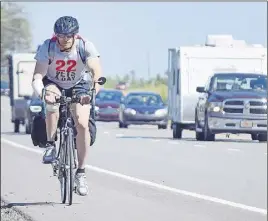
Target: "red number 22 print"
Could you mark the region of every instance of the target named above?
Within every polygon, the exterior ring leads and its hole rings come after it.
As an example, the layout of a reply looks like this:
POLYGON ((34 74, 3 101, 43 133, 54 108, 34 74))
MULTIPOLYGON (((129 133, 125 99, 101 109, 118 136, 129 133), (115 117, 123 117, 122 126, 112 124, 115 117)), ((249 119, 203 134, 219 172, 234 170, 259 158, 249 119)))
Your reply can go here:
POLYGON ((76 71, 76 68, 75 67, 77 63, 75 60, 69 60, 66 62, 63 60, 57 60, 56 62, 57 68, 56 66, 56 71, 63 72, 72 72, 76 71), (65 68, 65 67, 67 63, 67 68, 65 68))

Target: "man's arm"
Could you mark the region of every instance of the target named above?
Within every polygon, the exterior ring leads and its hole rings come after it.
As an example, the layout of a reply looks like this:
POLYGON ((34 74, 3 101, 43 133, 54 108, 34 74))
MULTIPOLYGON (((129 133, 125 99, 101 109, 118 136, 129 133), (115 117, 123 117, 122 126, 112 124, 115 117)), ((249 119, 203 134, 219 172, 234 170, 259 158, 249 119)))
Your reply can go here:
MULTIPOLYGON (((87 55, 87 64, 88 68, 92 74, 94 76, 92 76, 95 81, 99 79, 98 78, 102 76, 102 73, 100 61, 100 55, 95 46, 92 42, 88 41, 85 43, 85 47, 87 55)), ((96 84, 96 92, 97 94, 100 88, 100 85, 98 84, 96 84)))
POLYGON ((34 91, 36 95, 40 97, 42 95, 42 91, 44 87, 42 79, 46 75, 48 68, 48 64, 46 63, 37 61, 36 64, 33 76, 32 85, 34 91))
POLYGON ((35 69, 33 74, 32 85, 34 91, 36 95, 40 97, 42 95, 42 91, 44 87, 42 79, 47 74, 48 66, 48 40, 47 40, 40 46, 36 54, 35 58, 37 61, 35 67, 35 69))
MULTIPOLYGON (((88 59, 87 62, 88 67, 90 70, 93 76, 94 81, 97 81, 102 75, 101 69, 100 58, 98 57, 90 59, 88 59)), ((100 85, 98 84, 96 84, 96 92, 97 94, 100 89, 100 85)))

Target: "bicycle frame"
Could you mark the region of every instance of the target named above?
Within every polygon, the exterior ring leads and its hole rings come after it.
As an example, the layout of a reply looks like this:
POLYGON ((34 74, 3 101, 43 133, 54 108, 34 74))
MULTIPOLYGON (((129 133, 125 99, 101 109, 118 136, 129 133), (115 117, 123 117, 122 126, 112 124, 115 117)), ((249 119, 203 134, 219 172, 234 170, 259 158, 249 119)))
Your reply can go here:
MULTIPOLYGON (((60 105, 60 118, 59 116, 60 141, 59 148, 57 156, 56 160, 57 159, 58 161, 60 154, 61 149, 62 151, 62 145, 64 141, 64 137, 68 135, 67 134, 68 129, 72 129, 73 136, 74 134, 74 128, 73 119, 71 115, 70 107, 72 103, 71 104, 72 99, 68 97, 65 97, 65 90, 63 90, 62 93, 60 105)), ((77 167, 77 162, 75 158, 74 160, 75 170, 77 167)), ((74 158, 76 156, 75 151, 75 147, 74 150, 74 156, 73 154, 74 158)))

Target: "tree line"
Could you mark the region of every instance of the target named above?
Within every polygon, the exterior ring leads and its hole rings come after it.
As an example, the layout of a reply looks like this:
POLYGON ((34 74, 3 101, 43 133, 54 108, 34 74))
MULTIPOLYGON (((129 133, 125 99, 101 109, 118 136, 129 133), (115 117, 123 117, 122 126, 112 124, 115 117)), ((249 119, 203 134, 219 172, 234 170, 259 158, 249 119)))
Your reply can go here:
MULTIPOLYGON (((32 35, 29 21, 26 14, 23 10, 22 6, 16 3, 12 2, 1 2, 1 68, 6 65, 6 57, 9 53, 20 52, 26 52, 31 50, 32 35)), ((2 75, 2 70, 1 73, 2 75)))
POLYGON ((156 87, 160 86, 161 85, 167 85, 168 81, 167 75, 158 73, 155 77, 151 77, 146 79, 142 77, 137 77, 135 71, 133 70, 128 73, 121 75, 118 74, 114 76, 107 76, 107 82, 105 86, 107 88, 115 88, 116 85, 120 82, 124 82, 132 88, 141 88, 149 86, 156 87))

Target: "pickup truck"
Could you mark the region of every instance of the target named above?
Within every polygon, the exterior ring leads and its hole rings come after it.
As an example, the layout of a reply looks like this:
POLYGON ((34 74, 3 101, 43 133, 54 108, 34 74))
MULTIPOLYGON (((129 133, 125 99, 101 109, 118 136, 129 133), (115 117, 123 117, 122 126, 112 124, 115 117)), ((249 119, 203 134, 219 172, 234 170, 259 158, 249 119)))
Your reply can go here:
POLYGON ((197 87, 195 91, 201 93, 195 108, 195 123, 196 139, 200 141, 215 141, 215 134, 224 133, 228 133, 237 134, 242 133, 251 134, 252 140, 258 140, 261 142, 267 141, 267 75, 254 73, 217 73, 210 77, 205 87, 197 87))
POLYGON ((238 73, 265 73, 267 70, 267 48, 260 45, 249 44, 244 41, 232 39, 234 37, 227 35, 208 35, 205 44, 197 45, 188 45, 168 49, 168 68, 167 72, 168 76, 168 117, 172 124, 173 139, 182 139, 182 130, 195 130, 195 106, 200 94, 196 92, 196 86, 205 85, 207 79, 215 73, 229 73, 233 72, 238 73))

